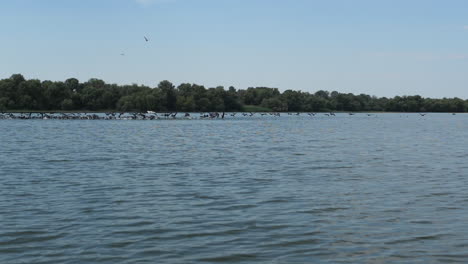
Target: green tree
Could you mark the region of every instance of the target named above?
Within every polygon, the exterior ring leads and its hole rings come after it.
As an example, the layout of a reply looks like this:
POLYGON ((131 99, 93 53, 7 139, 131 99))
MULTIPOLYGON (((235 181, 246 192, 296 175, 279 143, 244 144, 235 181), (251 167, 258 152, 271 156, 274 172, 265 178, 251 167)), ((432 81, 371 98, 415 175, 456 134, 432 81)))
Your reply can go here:
POLYGON ((176 110, 177 102, 177 94, 175 88, 175 86, 170 82, 166 80, 159 83, 158 87, 161 91, 165 99, 165 103, 164 107, 168 110, 170 111, 174 111, 176 110))

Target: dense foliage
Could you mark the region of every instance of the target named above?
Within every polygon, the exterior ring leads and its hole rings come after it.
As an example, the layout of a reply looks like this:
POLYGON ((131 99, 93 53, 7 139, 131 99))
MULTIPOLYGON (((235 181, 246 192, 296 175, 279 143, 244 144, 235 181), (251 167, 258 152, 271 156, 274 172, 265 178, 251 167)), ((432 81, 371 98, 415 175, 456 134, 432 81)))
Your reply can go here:
POLYGON ((95 78, 81 84, 77 79, 72 78, 62 82, 27 80, 20 74, 14 74, 10 78, 0 80, 0 111, 16 110, 47 111, 60 110, 69 111, 73 110, 102 111, 178 111, 183 112, 198 111, 202 112, 215 111, 251 111, 256 109, 264 111, 301 111, 308 112, 331 111, 384 111, 407 112, 466 112, 468 108, 468 101, 457 98, 432 99, 419 96, 397 96, 393 98, 379 98, 363 94, 357 95, 349 93, 329 92, 321 90, 313 93, 299 91, 287 90, 282 93, 276 88, 257 87, 244 90, 236 90, 233 86, 226 89, 220 86, 215 88, 206 88, 200 85, 184 83, 176 87, 169 81, 161 81, 158 86, 153 88, 145 86, 107 84, 101 80, 95 78))

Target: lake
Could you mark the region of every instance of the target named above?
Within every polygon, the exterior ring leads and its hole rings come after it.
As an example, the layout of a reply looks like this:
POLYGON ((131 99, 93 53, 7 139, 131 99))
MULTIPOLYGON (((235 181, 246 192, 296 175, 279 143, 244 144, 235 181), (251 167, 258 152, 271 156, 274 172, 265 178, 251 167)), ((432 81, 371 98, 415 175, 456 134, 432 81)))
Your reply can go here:
POLYGON ((0 120, 0 263, 244 263, 466 263, 468 256, 468 115, 434 114, 356 114, 352 116, 342 113, 335 116, 259 116, 209 120, 155 120, 151 121, 97 120, 0 120))

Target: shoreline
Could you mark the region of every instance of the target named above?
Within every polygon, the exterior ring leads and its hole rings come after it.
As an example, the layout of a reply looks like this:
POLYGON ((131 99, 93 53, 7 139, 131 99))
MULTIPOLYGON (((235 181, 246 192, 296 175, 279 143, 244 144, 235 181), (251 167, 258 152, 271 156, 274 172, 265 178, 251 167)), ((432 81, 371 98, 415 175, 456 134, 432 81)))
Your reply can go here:
MULTIPOLYGON (((223 111, 159 111, 152 111, 151 113, 139 111, 126 111, 104 110, 98 110, 94 111, 90 110, 76 110, 71 111, 59 110, 8 110, 6 111, 0 111, 0 114, 42 114, 96 114, 119 113, 137 113, 150 114, 154 113, 156 114, 177 113, 181 114, 186 113, 223 113, 223 111)), ((345 114, 358 114, 360 113, 365 114, 369 113, 372 114, 385 114, 389 113, 410 114, 417 114, 421 113, 426 114, 463 114, 468 112, 407 112, 385 111, 308 111, 310 112, 304 111, 225 111, 224 113, 228 114, 233 113, 265 113, 296 114, 298 113, 303 114, 313 113, 318 114, 336 113, 340 114, 344 113, 345 114)))
POLYGON ((302 112, 272 113, 262 112, 258 113, 234 112, 216 112, 168 113, 160 113, 152 112, 148 113, 128 112, 85 112, 15 112, 17 113, 10 112, 8 113, 0 113, 0 120, 202 120, 247 119, 252 117, 256 119, 265 117, 268 118, 280 118, 285 116, 296 117, 307 117, 310 119, 327 116, 332 118, 337 115, 342 117, 347 116, 351 118, 356 115, 370 117, 376 117, 380 114, 398 114, 402 117, 402 114, 417 116, 418 115, 422 117, 426 116, 427 114, 456 115, 456 113, 398 113, 384 112, 380 113, 362 112, 322 112, 316 113, 302 112))

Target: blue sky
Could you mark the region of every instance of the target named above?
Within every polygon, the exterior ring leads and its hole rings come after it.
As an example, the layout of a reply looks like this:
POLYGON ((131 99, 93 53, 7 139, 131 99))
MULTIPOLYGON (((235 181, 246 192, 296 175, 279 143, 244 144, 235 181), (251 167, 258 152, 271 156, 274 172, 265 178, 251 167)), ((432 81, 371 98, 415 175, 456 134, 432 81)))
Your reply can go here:
POLYGON ((460 97, 468 100, 468 1, 462 0, 321 0, 120 0, 2 0, 0 4, 0 78, 6 78, 15 73, 22 73, 27 78, 62 80, 72 77, 85 81, 91 78, 99 78, 111 83, 127 84, 134 83, 156 86, 159 81, 167 79, 177 84, 184 82, 203 84, 209 87, 220 85, 244 89, 253 86, 265 86, 314 92, 320 89, 385 96, 421 94, 426 97, 460 97), (151 41, 145 42, 143 36, 147 36, 151 41))

